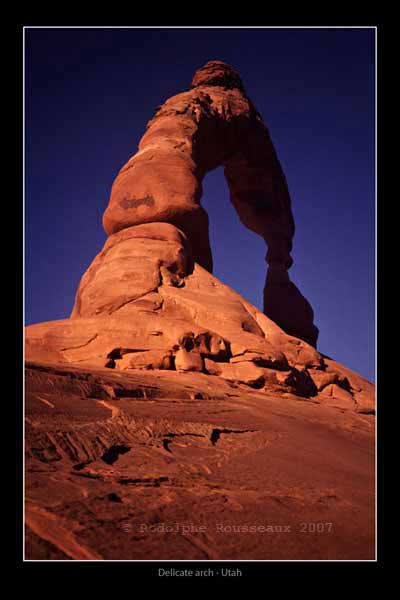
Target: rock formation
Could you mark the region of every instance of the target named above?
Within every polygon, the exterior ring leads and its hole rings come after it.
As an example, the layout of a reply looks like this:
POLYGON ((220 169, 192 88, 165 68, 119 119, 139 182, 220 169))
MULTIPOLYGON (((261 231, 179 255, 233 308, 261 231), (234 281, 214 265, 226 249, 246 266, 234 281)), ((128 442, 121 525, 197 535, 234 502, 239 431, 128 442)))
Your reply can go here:
POLYGON ((114 182, 108 207, 104 214, 103 222, 106 233, 111 235, 131 226, 153 222, 168 222, 182 230, 190 240, 194 261, 212 273, 212 258, 209 239, 207 214, 200 204, 203 177, 209 171, 223 164, 232 202, 242 223, 264 239, 268 246, 267 261, 269 266, 264 295, 264 312, 288 333, 316 345, 318 331, 313 323, 313 312, 309 304, 289 279, 287 271, 293 263, 290 254, 295 229, 287 183, 266 127, 261 117, 246 94, 239 75, 229 66, 219 61, 211 61, 194 74, 191 91, 181 93, 167 100, 156 112, 139 144, 139 150, 123 167, 114 182))
POLYGON ((364 558, 373 554, 373 433, 374 387, 362 377, 314 349, 317 336, 312 309, 288 277, 294 227, 286 181, 264 123, 246 95, 238 73, 223 63, 213 60, 195 73, 191 89, 168 100, 150 121, 136 153, 121 170, 114 183, 103 225, 110 237, 81 280, 70 319, 27 326, 25 351, 27 362, 27 551, 30 558, 364 558), (244 225, 261 235, 268 245, 264 314, 213 276, 207 215, 200 203, 203 174, 223 163, 232 201, 244 225), (173 519, 215 522, 215 513, 235 523, 238 518, 290 522, 297 531, 287 547, 280 545, 281 535, 252 537, 177 535, 173 552, 164 535, 128 538, 121 523, 136 533, 141 522, 173 519), (307 542, 298 527, 300 514, 303 521, 334 521, 339 525, 335 535, 307 542))

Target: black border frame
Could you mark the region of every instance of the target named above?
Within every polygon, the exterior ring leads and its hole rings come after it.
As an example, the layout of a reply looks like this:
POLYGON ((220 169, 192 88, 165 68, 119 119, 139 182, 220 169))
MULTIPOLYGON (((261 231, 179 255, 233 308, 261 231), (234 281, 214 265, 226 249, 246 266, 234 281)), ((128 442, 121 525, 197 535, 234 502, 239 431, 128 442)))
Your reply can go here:
MULTIPOLYGON (((118 19, 112 24, 89 19, 86 23, 80 23, 75 19, 66 19, 58 23, 54 20, 47 24, 45 19, 33 18, 21 19, 13 25, 16 52, 12 79, 16 95, 15 101, 16 179, 17 199, 15 203, 17 230, 14 252, 16 259, 15 282, 16 302, 15 354, 16 358, 15 429, 16 433, 15 502, 16 511, 15 566, 31 576, 38 566, 37 575, 43 575, 43 568, 49 566, 59 570, 72 566, 80 572, 96 568, 89 572, 97 576, 101 567, 115 566, 128 568, 133 582, 140 579, 174 582, 178 580, 197 582, 228 583, 244 581, 259 575, 265 580, 273 569, 281 577, 293 568, 296 575, 309 565, 343 567, 348 572, 348 567, 363 565, 374 569, 383 567, 386 561, 385 545, 383 474, 385 412, 383 403, 385 384, 383 354, 384 342, 384 325, 383 302, 385 297, 384 282, 386 256, 383 233, 386 223, 383 200, 384 194, 384 166, 383 161, 384 129, 384 87, 385 83, 384 66, 387 28, 382 19, 362 17, 358 16, 349 23, 344 19, 335 22, 332 17, 325 25, 326 18, 306 17, 294 23, 292 18, 268 18, 267 22, 259 23, 259 17, 239 23, 229 15, 217 23, 208 21, 192 24, 186 20, 181 24, 174 18, 152 20, 124 23, 118 19), (22 312, 23 276, 23 182, 22 153, 23 119, 22 52, 23 28, 27 26, 127 26, 208 26, 251 26, 255 24, 269 26, 334 26, 338 27, 369 26, 377 28, 377 141, 377 233, 377 310, 377 389, 378 393, 377 446, 377 485, 376 496, 378 504, 377 525, 377 560, 373 562, 367 561, 330 561, 260 562, 252 561, 243 563, 239 561, 221 563, 215 562, 209 564, 211 568, 219 569, 223 567, 238 568, 244 573, 241 578, 199 578, 157 577, 158 568, 194 569, 207 567, 195 562, 114 562, 53 562, 41 561, 25 562, 22 555, 23 515, 23 487, 22 459, 23 445, 22 430, 23 416, 22 396, 23 316, 22 312)), ((67 583, 63 572, 63 584, 67 583)))

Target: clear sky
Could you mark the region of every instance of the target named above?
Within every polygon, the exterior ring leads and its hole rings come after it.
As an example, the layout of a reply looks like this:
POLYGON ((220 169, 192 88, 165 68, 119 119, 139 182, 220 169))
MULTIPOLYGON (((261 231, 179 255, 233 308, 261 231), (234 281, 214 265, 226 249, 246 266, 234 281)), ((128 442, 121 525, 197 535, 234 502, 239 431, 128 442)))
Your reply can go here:
MULTIPOLYGON (((26 324, 69 317, 80 278, 107 239, 100 222, 108 201, 111 185, 119 169, 134 154, 147 122, 167 98, 188 88, 194 71, 208 61, 216 58, 230 64, 241 74, 246 90, 266 122, 288 181, 296 227, 291 277, 312 304, 320 334, 317 348, 373 381, 374 377, 375 207, 375 123, 374 118, 375 52, 374 29, 30 29, 26 30, 26 194, 25 198, 26 288, 26 324)), ((242 226, 231 204, 221 168, 205 176, 203 204, 209 214, 215 275, 262 309, 262 294, 266 271, 264 242, 242 226)))

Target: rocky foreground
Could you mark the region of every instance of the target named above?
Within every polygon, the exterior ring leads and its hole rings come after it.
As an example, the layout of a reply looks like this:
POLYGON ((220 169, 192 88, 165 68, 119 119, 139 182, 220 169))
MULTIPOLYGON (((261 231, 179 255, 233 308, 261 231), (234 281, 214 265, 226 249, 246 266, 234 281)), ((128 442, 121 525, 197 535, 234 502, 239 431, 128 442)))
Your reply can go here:
POLYGON ((26 559, 83 560, 126 559, 374 559, 374 416, 326 404, 321 398, 307 398, 288 393, 268 393, 212 375, 191 372, 90 370, 71 364, 28 363, 26 377, 26 559))

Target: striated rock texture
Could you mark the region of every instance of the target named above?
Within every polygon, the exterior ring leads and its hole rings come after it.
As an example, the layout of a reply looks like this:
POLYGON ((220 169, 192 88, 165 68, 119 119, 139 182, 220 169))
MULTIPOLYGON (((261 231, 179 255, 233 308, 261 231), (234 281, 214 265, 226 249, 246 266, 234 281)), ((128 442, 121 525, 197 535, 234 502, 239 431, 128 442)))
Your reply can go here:
POLYGON ((261 117, 246 94, 239 75, 229 66, 219 61, 211 61, 195 73, 191 91, 181 93, 167 100, 156 112, 139 144, 139 150, 123 167, 114 182, 109 203, 102 220, 108 236, 130 226, 152 222, 169 222, 185 232, 191 245, 195 261, 212 273, 212 258, 209 241, 207 212, 201 207, 202 180, 207 172, 223 164, 232 203, 244 225, 264 239, 268 246, 267 260, 269 267, 264 294, 264 312, 288 333, 316 345, 318 331, 313 322, 313 312, 311 306, 289 279, 287 271, 293 263, 290 254, 295 229, 287 183, 266 127, 261 117))
POLYGON ((345 408, 345 402, 329 394, 306 398, 271 386, 268 391, 198 372, 119 370, 78 366, 70 364, 28 363, 26 381, 26 555, 28 559, 83 560, 174 559, 178 560, 313 559, 374 559, 374 416, 358 414, 345 408))
POLYGON ((139 151, 117 177, 104 219, 109 238, 80 281, 71 318, 26 327, 26 557, 37 559, 365 559, 374 557, 374 385, 315 349, 311 308, 288 278, 293 224, 286 184, 264 125, 245 95, 238 75, 229 67, 214 60, 195 73, 192 90, 168 101, 151 122, 139 151), (282 317, 274 321, 212 275, 206 214, 198 203, 202 173, 224 162, 234 204, 246 225, 263 235, 269 245, 266 305, 282 317), (285 300, 295 309, 290 327, 278 326, 287 317, 285 300), (274 184, 266 196, 268 176, 274 184))
POLYGON ((26 353, 27 360, 77 364, 122 370, 131 369, 156 369, 201 372, 268 391, 274 389, 307 397, 318 397, 325 403, 348 407, 358 412, 371 412, 374 408, 374 389, 368 381, 330 359, 302 340, 288 335, 272 321, 228 286, 224 284, 194 261, 185 233, 168 223, 149 223, 127 228, 111 235, 81 280, 70 319, 32 325, 27 328, 26 353))

